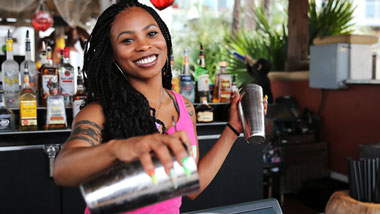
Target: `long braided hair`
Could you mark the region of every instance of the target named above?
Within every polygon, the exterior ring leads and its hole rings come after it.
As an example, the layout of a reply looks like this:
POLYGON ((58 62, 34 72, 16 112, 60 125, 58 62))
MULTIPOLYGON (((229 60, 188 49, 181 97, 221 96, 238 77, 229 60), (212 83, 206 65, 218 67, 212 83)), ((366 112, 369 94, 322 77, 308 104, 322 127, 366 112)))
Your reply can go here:
MULTIPOLYGON (((133 137, 157 132, 155 124, 155 119, 151 114, 151 109, 148 101, 145 96, 135 89, 117 68, 112 60, 113 52, 109 36, 113 21, 120 12, 130 7, 139 7, 144 9, 151 14, 157 23, 165 39, 167 47, 167 59, 171 57, 172 49, 171 36, 166 25, 154 9, 140 3, 136 0, 121 0, 120 2, 111 6, 101 14, 87 42, 84 55, 84 64, 83 68, 85 84, 88 93, 88 97, 85 103, 97 102, 102 106, 105 119, 103 134, 103 142, 113 139, 117 139, 133 137)), ((172 77, 170 65, 168 60, 162 70, 162 83, 164 88, 171 89, 171 79, 172 77)), ((128 22, 134 20, 124 20, 128 22)))

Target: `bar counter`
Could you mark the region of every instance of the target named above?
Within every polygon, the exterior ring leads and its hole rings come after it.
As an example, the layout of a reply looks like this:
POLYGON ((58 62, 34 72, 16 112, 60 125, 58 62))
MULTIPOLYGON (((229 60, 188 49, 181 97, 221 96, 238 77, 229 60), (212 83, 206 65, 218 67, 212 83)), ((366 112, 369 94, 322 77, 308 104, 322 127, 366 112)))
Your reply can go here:
MULTIPOLYGON (((57 186, 51 176, 51 164, 60 147, 70 135, 71 129, 63 130, 48 130, 17 132, 0 132, 0 199, 3 203, 0 207, 0 213, 31 213, 64 214, 83 213, 85 204, 78 188, 72 188, 57 186)), ((250 145, 245 142, 242 134, 233 146, 222 167, 212 182, 196 200, 190 200, 184 197, 181 208, 181 212, 186 212, 258 200, 263 198, 263 172, 262 145, 250 145)), ((216 111, 216 122, 197 125, 200 154, 201 158, 215 143, 226 124, 225 114, 216 111)), ((220 105, 217 109, 225 112, 226 105, 220 105)))

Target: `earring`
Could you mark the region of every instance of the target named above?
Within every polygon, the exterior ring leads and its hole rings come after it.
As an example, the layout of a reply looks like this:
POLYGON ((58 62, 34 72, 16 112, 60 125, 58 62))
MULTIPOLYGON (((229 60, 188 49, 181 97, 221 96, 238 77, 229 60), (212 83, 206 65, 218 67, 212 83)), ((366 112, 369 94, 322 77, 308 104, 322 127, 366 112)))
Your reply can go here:
POLYGON ((114 63, 117 68, 121 73, 128 82, 128 79, 123 71, 116 61, 114 63))

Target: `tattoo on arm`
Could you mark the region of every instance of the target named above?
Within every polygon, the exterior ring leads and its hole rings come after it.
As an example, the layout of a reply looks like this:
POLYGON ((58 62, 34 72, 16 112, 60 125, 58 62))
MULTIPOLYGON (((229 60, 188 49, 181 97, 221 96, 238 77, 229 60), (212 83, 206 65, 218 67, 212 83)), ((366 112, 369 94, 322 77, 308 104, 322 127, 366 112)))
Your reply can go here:
POLYGON ((191 103, 186 101, 185 104, 185 105, 188 110, 189 115, 192 117, 194 114, 192 107, 192 104, 191 103))
POLYGON ((86 137, 82 136, 74 136, 70 137, 67 141, 67 142, 73 140, 77 140, 75 139, 82 140, 88 142, 91 146, 95 146, 95 143, 90 139, 86 137))
POLYGON ((87 120, 83 120, 76 123, 71 134, 69 138, 66 142, 68 142, 72 140, 80 140, 85 141, 92 145, 93 146, 102 141, 101 132, 101 127, 97 124, 93 122, 87 120))
POLYGON ((85 120, 84 120, 77 122, 75 125, 75 127, 79 125, 87 124, 93 126, 99 130, 100 131, 101 131, 101 127, 97 124, 91 121, 85 120))

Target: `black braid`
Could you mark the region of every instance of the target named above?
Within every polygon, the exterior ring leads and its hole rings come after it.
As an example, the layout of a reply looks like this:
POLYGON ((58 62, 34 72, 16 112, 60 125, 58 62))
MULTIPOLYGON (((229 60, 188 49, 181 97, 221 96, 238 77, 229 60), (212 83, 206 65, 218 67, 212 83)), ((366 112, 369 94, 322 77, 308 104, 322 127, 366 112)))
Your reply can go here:
MULTIPOLYGON (((112 61, 113 52, 109 36, 112 24, 116 16, 122 11, 133 6, 142 8, 151 14, 156 21, 165 39, 167 47, 167 59, 170 59, 172 52, 172 46, 170 33, 166 25, 154 9, 140 3, 136 0, 123 0, 106 9, 100 16, 86 44, 83 69, 84 73, 84 82, 88 93, 88 97, 85 103, 97 102, 102 106, 105 119, 103 135, 103 142, 113 139, 129 138, 130 137, 153 133, 157 132, 155 124, 155 118, 151 116, 149 103, 145 96, 136 90, 122 75, 112 61)), ((162 70, 162 79, 163 87, 167 89, 171 89, 171 68, 168 60, 162 70)))

